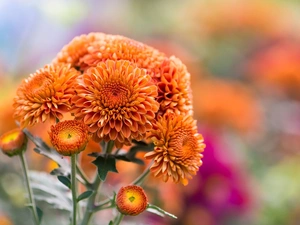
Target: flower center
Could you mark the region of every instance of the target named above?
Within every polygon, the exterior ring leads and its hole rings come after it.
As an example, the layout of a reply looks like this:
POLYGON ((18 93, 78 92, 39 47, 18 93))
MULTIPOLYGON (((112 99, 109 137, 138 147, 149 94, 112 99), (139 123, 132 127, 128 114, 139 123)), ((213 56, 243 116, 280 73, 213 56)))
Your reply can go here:
POLYGON ((132 195, 129 199, 130 202, 133 202, 135 199, 134 195, 133 197, 132 195))
POLYGON ((76 130, 71 130, 67 129, 65 130, 63 130, 58 133, 58 135, 59 139, 63 141, 66 144, 74 144, 79 141, 80 141, 80 137, 79 132, 74 131, 76 130))
POLYGON ((116 108, 118 108, 124 106, 128 101, 128 89, 121 84, 120 84, 116 82, 112 82, 114 83, 109 83, 104 86, 101 92, 102 100, 104 106, 111 109, 116 108))
POLYGON ((12 141, 15 141, 19 135, 20 133, 21 132, 18 131, 14 132, 6 136, 4 136, 4 139, 3 137, 2 142, 7 144, 8 143, 12 141))
MULTIPOLYGON (((48 90, 49 83, 51 82, 48 77, 43 74, 39 74, 35 76, 31 78, 32 79, 28 81, 26 90, 28 90, 28 94, 34 96, 40 93, 46 93, 46 90, 48 90)), ((47 97, 46 95, 45 97, 47 97)), ((50 92, 49 93, 50 95, 50 92)))
POLYGON ((178 156, 184 157, 184 156, 188 157, 192 154, 193 150, 193 146, 194 142, 193 138, 193 134, 183 129, 179 129, 174 136, 175 137, 171 142, 170 140, 170 145, 174 146, 175 154, 178 156))

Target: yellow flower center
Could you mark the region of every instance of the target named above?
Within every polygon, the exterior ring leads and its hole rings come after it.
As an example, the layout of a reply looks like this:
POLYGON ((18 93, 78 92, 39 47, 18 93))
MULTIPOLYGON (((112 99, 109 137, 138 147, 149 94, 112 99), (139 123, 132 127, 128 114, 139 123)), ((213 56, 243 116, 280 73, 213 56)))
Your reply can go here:
POLYGON ((7 144, 12 141, 14 141, 19 137, 20 133, 20 131, 18 130, 15 131, 3 137, 1 141, 3 142, 1 143, 7 144))
POLYGON ((72 129, 64 129, 66 130, 61 130, 58 134, 58 138, 63 142, 66 144, 74 144, 80 141, 81 139, 80 135, 80 131, 72 129))
POLYGON ((143 200, 141 194, 136 190, 127 190, 126 193, 126 204, 131 204, 132 206, 136 205, 140 205, 141 204, 143 200))

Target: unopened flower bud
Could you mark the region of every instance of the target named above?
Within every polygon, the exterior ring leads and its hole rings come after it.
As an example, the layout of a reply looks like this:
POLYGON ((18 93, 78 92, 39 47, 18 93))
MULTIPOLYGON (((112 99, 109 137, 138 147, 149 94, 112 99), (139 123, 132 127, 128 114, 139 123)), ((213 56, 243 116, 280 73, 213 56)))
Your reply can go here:
POLYGON ((67 121, 60 122, 55 125, 51 127, 51 131, 49 133, 51 142, 54 147, 58 153, 62 154, 60 155, 68 156, 79 153, 84 150, 89 140, 89 137, 88 128, 82 121, 72 120, 65 120, 67 121))
POLYGON ((130 185, 128 186, 122 187, 119 191, 116 197, 116 202, 117 208, 122 214, 127 215, 135 216, 141 213, 146 209, 148 204, 148 200, 146 195, 143 189, 139 186, 134 185, 130 185))
POLYGON ((21 152, 26 150, 27 146, 27 142, 28 140, 26 136, 22 130, 18 128, 17 128, 3 134, 0 138, 0 148, 3 152, 5 154, 9 156, 10 157, 20 154, 21 152))

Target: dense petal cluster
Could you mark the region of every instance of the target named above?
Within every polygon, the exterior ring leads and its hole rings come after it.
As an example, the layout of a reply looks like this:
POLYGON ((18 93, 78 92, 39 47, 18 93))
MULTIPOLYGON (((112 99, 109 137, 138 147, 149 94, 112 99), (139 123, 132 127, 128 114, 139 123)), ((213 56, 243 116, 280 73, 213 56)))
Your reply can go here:
POLYGON ((101 33, 91 33, 87 35, 82 35, 73 39, 70 43, 66 45, 54 60, 54 63, 62 62, 65 63, 71 63, 76 66, 77 66, 82 70, 95 66, 99 63, 110 59, 113 60, 128 60, 136 64, 137 67, 143 68, 147 69, 148 72, 153 73, 158 66, 162 63, 166 55, 153 48, 140 42, 131 39, 123 36, 117 35, 112 35, 101 33))
POLYGON ((122 187, 119 191, 116 197, 116 202, 117 208, 122 214, 126 215, 135 216, 141 213, 146 210, 148 203, 148 199, 143 189, 139 186, 134 185, 130 185, 128 186, 122 187))
POLYGON ((72 66, 79 67, 79 63, 81 58, 87 54, 88 54, 88 48, 91 44, 97 40, 102 38, 103 39, 104 34, 100 33, 88 33, 90 34, 85 34, 78 36, 75 37, 69 44, 65 45, 62 49, 57 55, 55 59, 53 61, 54 64, 61 63, 70 63, 72 66))
POLYGON ((155 160, 151 168, 157 178, 161 176, 165 182, 170 178, 176 183, 180 181, 184 184, 196 173, 201 165, 202 152, 205 146, 201 135, 197 133, 196 121, 192 117, 193 113, 190 75, 185 65, 175 56, 168 57, 163 53, 147 45, 123 36, 100 33, 92 33, 76 37, 60 51, 51 65, 47 65, 23 81, 17 91, 17 95, 14 100, 15 117, 20 123, 24 127, 43 122, 49 119, 53 121, 62 120, 65 113, 69 113, 75 119, 57 123, 49 133, 52 144, 60 154, 67 156, 81 152, 86 146, 90 136, 96 141, 114 142, 115 147, 120 148, 124 145, 131 146, 133 140, 141 141, 151 137, 156 147, 144 157, 155 160))
POLYGON ((65 156, 69 156, 73 154, 76 154, 84 150, 89 140, 90 134, 89 136, 88 128, 82 121, 70 120, 65 120, 67 121, 60 122, 55 125, 52 125, 51 128, 50 133, 49 131, 50 140, 52 144, 58 153, 65 156))
POLYGON ((202 164, 201 158, 203 157, 202 153, 205 147, 202 136, 197 132, 196 121, 189 115, 164 114, 164 116, 159 118, 149 136, 153 141, 155 146, 154 151, 150 152, 144 156, 148 159, 152 159, 155 161, 151 167, 151 170, 156 177, 162 177, 165 182, 170 178, 177 184, 180 180, 185 186, 189 181, 186 179, 191 179, 193 174, 194 176, 202 164))
POLYGON ((147 72, 152 78, 158 87, 159 91, 157 100, 160 104, 159 114, 163 114, 168 111, 171 111, 177 114, 181 114, 192 113, 192 107, 190 83, 190 75, 185 66, 180 60, 173 56, 169 58, 163 53, 149 46, 137 41, 118 35, 112 35, 101 33, 92 33, 80 36, 75 38, 68 44, 64 47, 54 60, 54 63, 70 63, 82 71, 86 71, 88 68, 95 67, 100 62, 104 62, 107 60, 119 61, 117 60, 127 60, 139 67, 147 70, 147 72))
POLYGON ((73 106, 72 111, 76 119, 82 119, 89 127, 89 131, 92 133, 95 140, 106 140, 104 141, 114 140, 117 147, 121 147, 123 144, 130 145, 131 139, 142 140, 146 134, 152 127, 152 123, 155 117, 155 113, 158 111, 159 105, 155 99, 157 96, 157 87, 153 84, 149 75, 147 75, 145 70, 138 68, 133 64, 125 60, 114 61, 109 60, 100 63, 95 67, 90 67, 83 75, 78 77, 78 83, 75 88, 77 93, 72 99, 73 106))
POLYGON ((172 112, 176 114, 193 114, 192 105, 192 97, 190 85, 190 75, 187 70, 184 64, 176 57, 172 56, 173 57, 168 58, 161 64, 159 73, 156 73, 156 77, 153 77, 158 87, 158 95, 157 100, 160 104, 160 114, 163 114, 167 112, 172 112))
POLYGON ((0 138, 0 148, 3 152, 5 154, 11 157, 12 156, 20 154, 21 152, 26 150, 27 144, 27 138, 23 131, 18 128, 16 129, 14 129, 3 134, 0 138))
POLYGON ((22 127, 31 126, 37 123, 44 122, 48 119, 55 121, 55 119, 63 119, 63 113, 68 111, 70 107, 70 100, 73 94, 73 83, 79 72, 69 65, 63 64, 59 64, 55 66, 51 65, 47 65, 43 68, 30 75, 30 77, 24 80, 17 90, 17 94, 14 99, 14 103, 13 105, 15 109, 14 117, 19 121, 22 127))

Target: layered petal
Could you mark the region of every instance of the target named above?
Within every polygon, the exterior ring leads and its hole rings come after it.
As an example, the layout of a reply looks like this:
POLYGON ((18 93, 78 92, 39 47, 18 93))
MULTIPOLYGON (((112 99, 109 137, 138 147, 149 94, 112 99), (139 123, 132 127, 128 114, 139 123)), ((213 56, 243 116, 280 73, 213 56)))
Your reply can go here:
POLYGON ((205 145, 203 142, 203 137, 197 132, 196 121, 189 115, 177 115, 172 113, 168 113, 159 118, 152 131, 150 133, 148 137, 152 139, 155 146, 154 151, 150 152, 145 155, 145 159, 152 159, 155 161, 151 167, 151 170, 156 177, 162 177, 165 182, 170 178, 176 183, 181 182, 185 185, 188 183, 188 179, 191 179, 193 175, 195 175, 202 164, 202 152, 204 151, 205 145))
POLYGON ((76 119, 83 120, 89 127, 89 131, 93 133, 93 136, 96 141, 103 140, 107 141, 114 140, 117 147, 121 147, 123 144, 130 145, 132 139, 139 140, 143 139, 148 131, 152 128, 152 122, 155 117, 155 113, 158 111, 159 105, 155 98, 157 97, 157 88, 152 82, 151 77, 147 74, 145 70, 138 68, 130 62, 125 60, 114 61, 110 59, 105 62, 101 62, 95 67, 89 68, 83 75, 78 78, 78 83, 75 88, 77 94, 72 99, 72 111, 76 119))
POLYGON ((74 93, 73 87, 75 79, 80 73, 75 69, 70 67, 70 64, 60 64, 56 65, 48 65, 32 74, 28 78, 24 80, 17 90, 13 105, 15 110, 14 117, 16 119, 20 122, 21 127, 31 126, 37 123, 44 122, 49 119, 53 121, 56 119, 63 120, 63 113, 68 112, 70 105, 70 100, 74 93))

